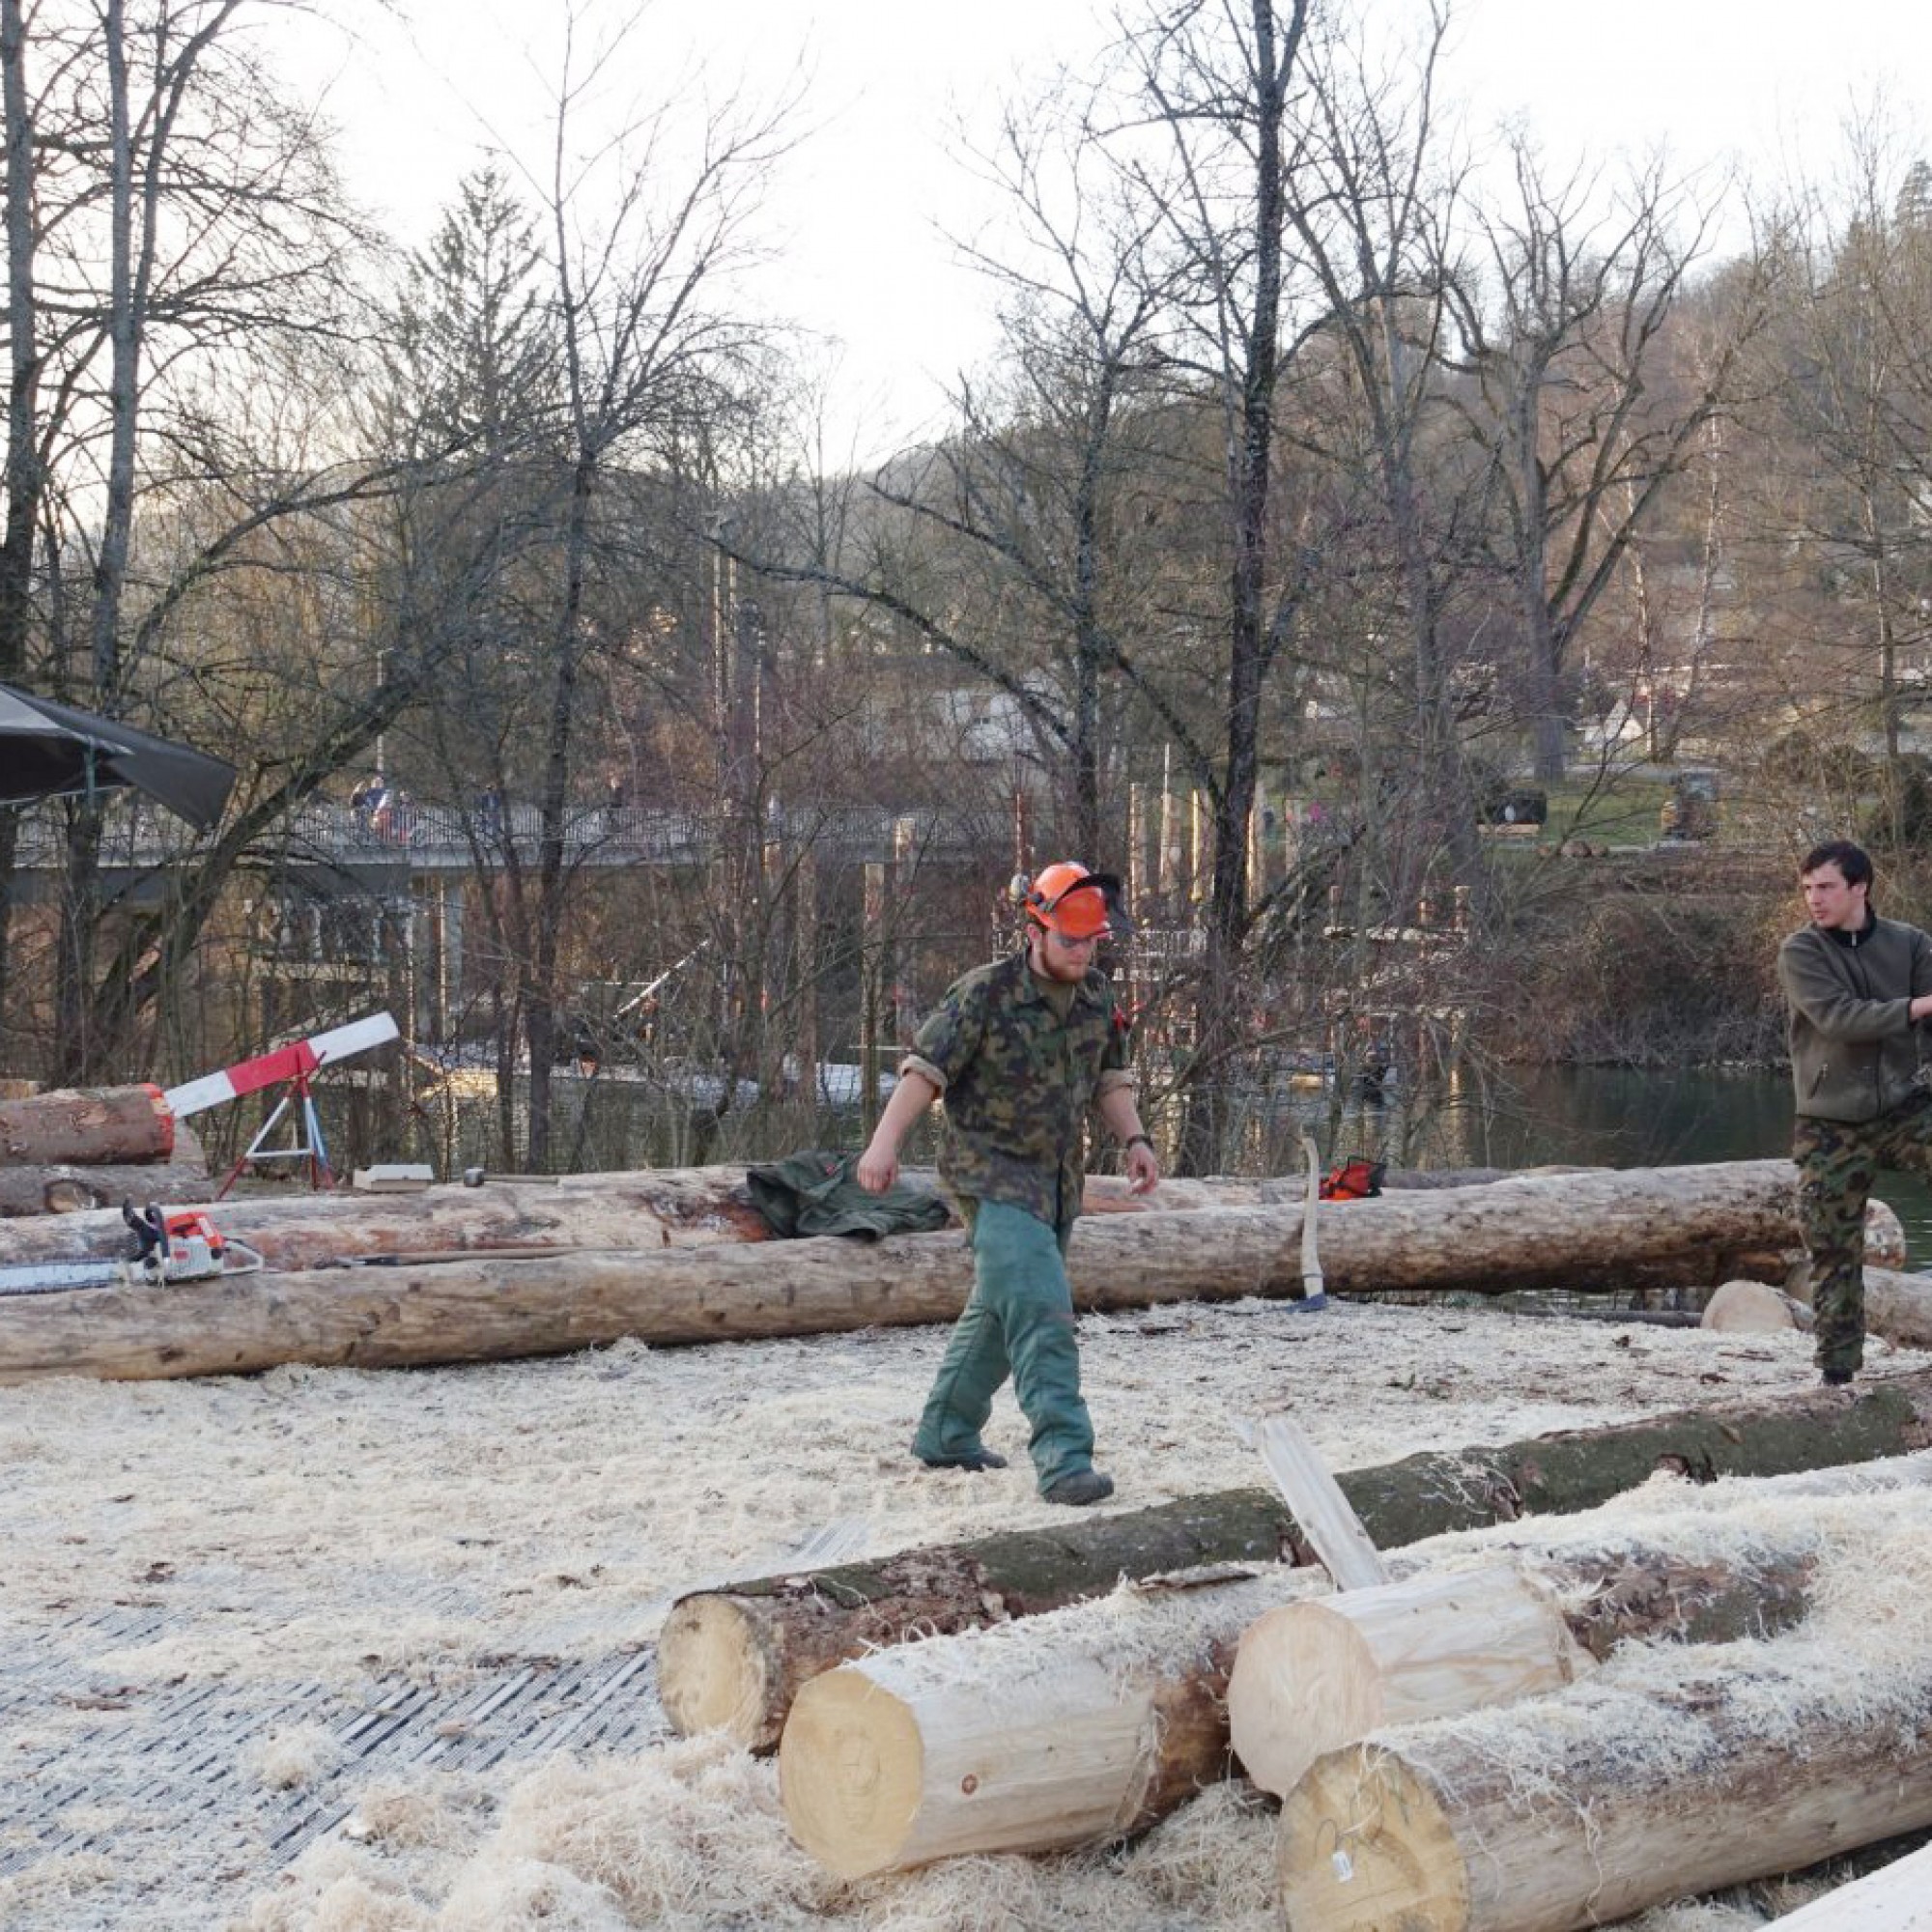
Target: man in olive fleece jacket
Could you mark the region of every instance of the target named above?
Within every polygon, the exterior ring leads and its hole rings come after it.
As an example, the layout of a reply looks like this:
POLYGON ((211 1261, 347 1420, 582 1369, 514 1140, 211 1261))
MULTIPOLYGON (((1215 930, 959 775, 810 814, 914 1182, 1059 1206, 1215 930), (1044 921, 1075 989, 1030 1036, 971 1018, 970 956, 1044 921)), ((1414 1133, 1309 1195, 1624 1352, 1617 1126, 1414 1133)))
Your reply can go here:
POLYGON ((1869 902, 1874 872, 1870 856, 1851 841, 1832 840, 1815 848, 1803 862, 1800 880, 1810 923, 1782 942, 1776 966, 1789 1009, 1789 1041, 1796 1105, 1793 1157, 1800 1171, 1800 1219, 1812 1275, 1816 1357, 1826 1383, 1846 1384, 1863 1363, 1863 1216, 1878 1170, 1916 1167, 1932 1174, 1932 1093, 1921 1080, 1918 1023, 1932 1015, 1932 939, 1913 925, 1879 918, 1869 902))

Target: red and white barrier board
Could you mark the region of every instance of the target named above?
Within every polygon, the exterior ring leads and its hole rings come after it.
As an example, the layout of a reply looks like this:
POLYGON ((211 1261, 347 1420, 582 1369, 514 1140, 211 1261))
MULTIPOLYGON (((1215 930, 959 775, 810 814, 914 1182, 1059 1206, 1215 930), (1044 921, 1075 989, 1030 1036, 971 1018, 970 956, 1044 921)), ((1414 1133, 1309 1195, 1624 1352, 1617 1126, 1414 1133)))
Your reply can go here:
POLYGON ((165 1098, 175 1117, 182 1118, 267 1088, 310 1074, 322 1067, 399 1037, 399 1028, 385 1010, 166 1090, 165 1098))

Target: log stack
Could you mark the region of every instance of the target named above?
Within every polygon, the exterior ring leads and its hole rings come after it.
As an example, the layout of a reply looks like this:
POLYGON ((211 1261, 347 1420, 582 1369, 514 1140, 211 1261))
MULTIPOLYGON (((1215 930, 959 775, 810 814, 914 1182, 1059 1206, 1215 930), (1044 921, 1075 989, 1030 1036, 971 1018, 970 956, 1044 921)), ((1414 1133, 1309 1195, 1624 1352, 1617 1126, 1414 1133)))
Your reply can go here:
MULTIPOLYGON (((1109 1591, 1121 1577, 1145 1577, 1214 1564, 1269 1562, 1285 1552, 1302 1561, 1300 1531, 1276 1494, 1242 1489, 1082 1520, 1051 1532, 1014 1533, 829 1569, 757 1578, 688 1594, 674 1605, 658 1644, 658 1688, 668 1720, 682 1735, 718 1727, 753 1749, 773 1747, 803 1686, 821 1673, 914 1634, 952 1634, 1039 1614, 1109 1591)), ((1847 1399, 1844 1391, 1814 1389, 1748 1404, 1721 1404, 1623 1424, 1435 1455, 1338 1474, 1338 1486, 1378 1545, 1392 1549, 1450 1531, 1593 1508, 1666 1470, 1704 1484, 1725 1475, 1771 1476, 1906 1455, 1932 1441, 1932 1373, 1875 1383, 1847 1399)))
MULTIPOLYGON (((124 1200, 179 1202, 206 1194, 209 1174, 197 1139, 177 1122, 160 1089, 150 1084, 115 1088, 57 1091, 0 1101, 0 1218, 74 1214, 112 1207, 116 1232, 108 1254, 126 1249, 125 1228, 119 1225, 118 1204, 124 1200)), ((61 1257, 76 1257, 70 1237, 61 1257)))
POLYGON ((1861 1471, 1734 1487, 1709 1508, 1666 1500, 1635 1529, 1586 1518, 1488 1566, 1418 1573, 1387 1585, 1323 1596, 1312 1572, 1264 1569, 1238 1580, 1174 1578, 1022 1623, 889 1647, 815 1678, 802 1690, 785 1726, 779 1759, 783 1807, 796 1842, 850 1880, 963 1854, 1047 1850, 1110 1839, 1144 1828, 1231 1770, 1223 1697, 1233 1714, 1243 1765, 1264 1789, 1294 1788, 1327 1747, 1358 1741, 1379 1724, 1485 1711, 1580 1682, 1627 1644, 1670 1639, 1711 1646, 1795 1630, 1808 1610, 1814 1575, 1917 1524, 1932 1460, 1915 1456, 1875 1480, 1861 1471))

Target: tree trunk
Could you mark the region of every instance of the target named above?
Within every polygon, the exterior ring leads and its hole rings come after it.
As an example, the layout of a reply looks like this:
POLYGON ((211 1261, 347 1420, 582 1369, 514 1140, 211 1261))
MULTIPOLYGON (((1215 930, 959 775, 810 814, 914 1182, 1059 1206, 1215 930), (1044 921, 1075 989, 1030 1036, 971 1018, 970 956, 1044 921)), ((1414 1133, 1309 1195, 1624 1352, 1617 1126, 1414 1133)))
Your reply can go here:
MULTIPOLYGON (((1634 1537, 1538 1551, 1478 1569, 1314 1598, 1293 1573, 1149 1591, 1001 1628, 891 1647, 820 1675, 802 1688, 784 1727, 779 1767, 783 1804, 794 1839, 842 1877, 855 1878, 963 1854, 1045 1850, 1116 1837, 1144 1828, 1229 1772, 1230 1724, 1245 1769, 1264 1790, 1290 1786, 1322 1751, 1395 1721, 1466 1712, 1562 1688, 1625 1639, 1717 1641, 1783 1630, 1804 1617, 1819 1538, 1810 1496, 1786 1501, 1779 1517, 1719 1539, 1729 1554, 1713 1555, 1706 1512, 1694 1512, 1680 1540, 1666 1520, 1634 1537)), ((1916 1468, 1901 1482, 1921 1487, 1932 1473, 1916 1468)))
MULTIPOLYGON (((1070 1524, 1054 1532, 1017 1533, 856 1565, 748 1580, 684 1597, 672 1609, 659 1643, 659 1692, 673 1728, 685 1734, 719 1726, 753 1749, 775 1745, 799 1687, 823 1671, 919 1629, 938 1635, 1028 1616, 1110 1591, 1121 1577, 1143 1577, 1212 1563, 1270 1561, 1285 1550, 1305 1561, 1296 1525, 1280 1500, 1267 1491, 1238 1490, 1070 1524)), ((1379 1548, 1529 1515, 1565 1514, 1594 1507, 1663 1469, 1707 1482, 1719 1475, 1772 1475, 1912 1452, 1932 1442, 1932 1372, 1870 1386, 1852 1399, 1818 1389, 1750 1406, 1719 1405, 1623 1425, 1447 1454, 1424 1454, 1373 1469, 1339 1472, 1339 1485, 1379 1548)))
MULTIPOLYGON (((395 1254, 486 1254, 495 1249, 657 1249, 763 1241, 770 1232, 749 1199, 742 1169, 673 1169, 568 1177, 554 1180, 492 1178, 477 1188, 446 1183, 408 1195, 340 1193, 232 1198, 208 1207, 217 1228, 261 1252, 269 1268, 305 1271, 338 1262, 395 1254)), ((0 1232, 0 1263, 115 1255, 126 1245, 127 1232, 118 1213, 75 1216, 56 1227, 20 1226, 0 1232)))
POLYGON ((127 1164, 167 1160, 174 1146, 175 1121, 158 1087, 134 1085, 109 1088, 49 1092, 19 1100, 0 1101, 0 1168, 71 1164, 127 1164))
POLYGON ((795 1842, 844 1879, 905 1869, 944 1857, 994 1852, 1036 1852, 1115 1838, 1144 1828, 1228 1773, 1226 1717, 1219 1700, 1242 1628, 1294 1587, 1319 1587, 1311 1574, 1302 1580, 1278 1576, 1140 1597, 1130 1611, 1115 1601, 1028 1622, 893 1647, 817 1675, 802 1689, 783 1727, 779 1776, 787 1823, 795 1842))
POLYGON ((1647 1687, 1634 1669, 1614 1689, 1585 1684, 1491 1719, 1479 1740, 1441 1724, 1393 1728, 1318 1760, 1284 1803, 1277 1856, 1285 1925, 1293 1932, 1376 1932, 1411 1924, 1437 1932, 1561 1932, 1621 1919, 1647 1907, 1803 1866, 1891 1834, 1932 1824, 1932 1629, 1915 1665, 1881 1674, 1837 1658, 1826 1669, 1811 1646, 1794 1660, 1759 1644, 1715 1650, 1690 1685, 1663 1675, 1647 1687))

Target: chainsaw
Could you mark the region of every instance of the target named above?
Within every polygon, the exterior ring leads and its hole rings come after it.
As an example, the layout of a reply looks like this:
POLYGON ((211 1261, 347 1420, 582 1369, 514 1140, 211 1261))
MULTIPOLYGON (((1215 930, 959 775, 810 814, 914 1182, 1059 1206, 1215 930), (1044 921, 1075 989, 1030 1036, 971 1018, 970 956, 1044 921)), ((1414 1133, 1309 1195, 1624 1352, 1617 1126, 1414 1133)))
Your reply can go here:
POLYGON ((264 1261, 259 1252, 242 1241, 222 1235, 204 1211, 193 1208, 167 1213, 153 1203, 138 1212, 130 1201, 123 1203, 123 1217, 135 1236, 135 1250, 129 1257, 0 1264, 0 1295, 41 1293, 99 1287, 165 1286, 260 1270, 264 1261))

